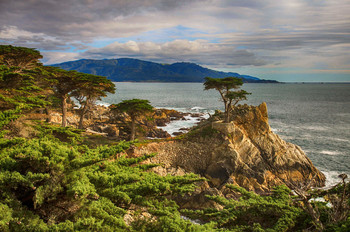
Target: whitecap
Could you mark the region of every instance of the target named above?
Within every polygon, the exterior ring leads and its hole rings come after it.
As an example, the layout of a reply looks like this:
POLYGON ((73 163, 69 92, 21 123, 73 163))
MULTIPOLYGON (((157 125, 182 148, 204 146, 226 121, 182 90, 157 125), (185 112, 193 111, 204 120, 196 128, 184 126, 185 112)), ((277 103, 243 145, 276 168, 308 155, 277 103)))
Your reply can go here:
POLYGON ((341 138, 328 137, 330 138, 326 138, 334 141, 345 142, 350 142, 350 140, 341 138))
POLYGON ((102 106, 108 107, 112 104, 106 102, 100 101, 96 101, 96 104, 102 106))
MULTIPOLYGON (((321 170, 322 172, 325 176, 326 177, 325 188, 329 188, 334 186, 340 183, 341 181, 341 180, 338 176, 345 172, 333 171, 329 171, 321 170)), ((345 173, 348 175, 349 177, 349 173, 345 173)))
POLYGON ((188 112, 188 109, 184 108, 170 107, 161 107, 155 106, 156 109, 163 109, 174 110, 184 113, 188 112))
POLYGON ((205 110, 205 108, 197 106, 193 107, 190 109, 197 112, 204 110, 205 110))
POLYGON ((176 132, 181 132, 180 128, 190 128, 197 124, 197 123, 201 121, 201 119, 205 119, 209 118, 209 114, 205 114, 203 113, 198 116, 200 117, 193 117, 192 115, 188 115, 184 116, 184 120, 173 120, 169 123, 164 126, 160 127, 163 130, 167 132, 172 136, 176 136, 172 134, 176 132))
POLYGON ((344 154, 342 152, 338 151, 324 150, 320 151, 319 153, 327 155, 334 156, 344 154))
POLYGON ((315 126, 309 125, 311 126, 305 126, 304 129, 306 130, 321 131, 327 131, 329 128, 325 126, 319 126, 313 125, 315 126))

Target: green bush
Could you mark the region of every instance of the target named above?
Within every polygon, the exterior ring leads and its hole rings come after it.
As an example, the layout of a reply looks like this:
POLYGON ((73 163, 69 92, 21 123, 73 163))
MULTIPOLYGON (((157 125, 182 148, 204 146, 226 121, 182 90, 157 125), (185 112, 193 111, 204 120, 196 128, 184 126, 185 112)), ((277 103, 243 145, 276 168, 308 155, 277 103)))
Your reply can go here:
POLYGON ((136 158, 119 157, 119 153, 128 148, 131 143, 123 142, 115 146, 102 146, 95 149, 90 149, 86 146, 70 145, 48 137, 42 137, 29 140, 25 139, 1 140, 0 157, 0 211, 7 213, 2 213, 0 219, 0 228, 4 231, 18 231, 27 230, 44 231, 48 230, 61 231, 74 231, 85 230, 100 231, 133 230, 133 228, 125 224, 123 218, 130 207, 145 209, 153 217, 160 218, 155 225, 152 221, 151 227, 160 227, 169 220, 175 225, 183 223, 188 224, 185 220, 181 219, 175 202, 167 199, 171 196, 186 193, 194 189, 194 182, 202 180, 192 173, 183 177, 173 176, 162 177, 148 170, 155 165, 141 164, 139 163, 156 154, 152 154, 136 158))

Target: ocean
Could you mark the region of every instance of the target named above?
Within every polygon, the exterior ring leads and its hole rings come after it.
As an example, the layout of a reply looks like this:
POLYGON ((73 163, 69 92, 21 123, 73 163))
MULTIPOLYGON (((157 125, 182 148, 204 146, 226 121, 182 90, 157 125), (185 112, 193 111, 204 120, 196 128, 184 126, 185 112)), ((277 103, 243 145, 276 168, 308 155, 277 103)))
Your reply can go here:
MULTIPOLYGON (((267 103, 270 125, 273 131, 285 140, 300 146, 311 160, 315 166, 325 174, 327 178, 326 186, 330 186, 339 182, 338 174, 345 173, 350 177, 350 84, 264 84, 248 83, 243 85, 243 89, 252 93, 244 103, 258 105, 263 102, 267 103)), ((123 100, 137 98, 149 100, 154 107, 174 109, 184 112, 194 112, 212 113, 217 109, 223 110, 223 106, 218 92, 214 90, 204 91, 202 83, 127 83, 115 83, 117 90, 115 94, 111 94, 102 100, 105 103, 110 104, 117 103, 123 100)), ((188 116, 186 121, 179 121, 169 124, 164 129, 171 133, 183 127, 189 127, 195 124, 198 119, 188 116)))

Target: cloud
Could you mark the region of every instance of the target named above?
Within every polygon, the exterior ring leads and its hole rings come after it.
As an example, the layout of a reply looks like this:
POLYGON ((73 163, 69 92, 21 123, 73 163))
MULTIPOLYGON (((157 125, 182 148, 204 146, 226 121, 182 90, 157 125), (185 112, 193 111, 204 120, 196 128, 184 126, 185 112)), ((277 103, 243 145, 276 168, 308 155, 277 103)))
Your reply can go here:
POLYGON ((185 40, 176 40, 164 43, 140 42, 131 41, 124 43, 115 42, 102 48, 93 48, 88 50, 82 54, 82 57, 99 59, 104 58, 114 58, 129 57, 148 60, 158 62, 165 62, 170 63, 182 61, 199 63, 205 65, 220 67, 249 65, 258 66, 266 64, 264 60, 258 58, 252 53, 246 50, 237 50, 231 45, 223 45, 215 43, 211 43, 205 40, 197 40, 193 41, 185 40))
POLYGON ((350 70, 350 56, 348 51, 350 44, 350 2, 346 0, 320 1, 316 0, 292 0, 286 1, 264 0, 200 0, 146 0, 142 1, 132 0, 62 0, 58 1, 48 0, 31 0, 25 1, 1 0, 0 5, 0 43, 35 47, 49 55, 45 62, 52 62, 72 58, 104 58, 131 57, 162 62, 190 61, 216 68, 235 68, 241 66, 263 67, 278 70, 286 67, 304 70, 350 70), (109 45, 98 43, 98 41, 108 41, 109 45), (75 51, 77 55, 71 55, 75 51))
POLYGON ((67 49, 68 44, 61 41, 53 37, 45 35, 44 33, 35 33, 17 28, 16 26, 3 26, 0 30, 0 40, 4 44, 14 44, 18 46, 23 46, 27 47, 40 48, 46 50, 63 50, 67 49))
POLYGON ((97 37, 118 37, 129 36, 152 29, 166 27, 170 25, 166 20, 159 20, 159 12, 166 15, 170 11, 183 8, 197 1, 191 1, 181 0, 177 1, 169 0, 148 0, 144 1, 126 0, 80 0, 74 1, 66 0, 54 1, 42 0, 20 1, 5 0, 0 2, 0 20, 4 26, 15 27, 22 31, 28 31, 34 33, 40 33, 57 38, 65 42, 73 40, 80 40, 84 42, 90 42, 97 37))
POLYGON ((78 53, 66 52, 42 52, 43 58, 41 61, 46 64, 54 64, 70 61, 81 59, 80 55, 78 53))

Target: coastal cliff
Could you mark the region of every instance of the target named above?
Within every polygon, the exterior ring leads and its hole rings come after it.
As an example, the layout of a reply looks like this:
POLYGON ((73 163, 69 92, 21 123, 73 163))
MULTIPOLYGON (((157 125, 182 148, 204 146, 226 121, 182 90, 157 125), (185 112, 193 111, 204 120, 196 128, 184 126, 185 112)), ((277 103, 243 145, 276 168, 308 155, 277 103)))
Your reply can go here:
POLYGON ((268 122, 268 116, 266 102, 256 107, 244 105, 235 108, 231 123, 222 123, 216 115, 202 123, 180 139, 170 141, 149 143, 133 150, 134 155, 155 152, 159 154, 150 160, 154 163, 160 163, 164 165, 154 170, 163 175, 170 173, 175 175, 187 172, 193 172, 208 178, 210 186, 220 189, 227 183, 235 184, 250 190, 260 193, 267 192, 274 186, 282 184, 306 184, 311 181, 313 186, 324 186, 325 177, 312 163, 299 146, 284 141, 276 134, 272 132, 268 122))

